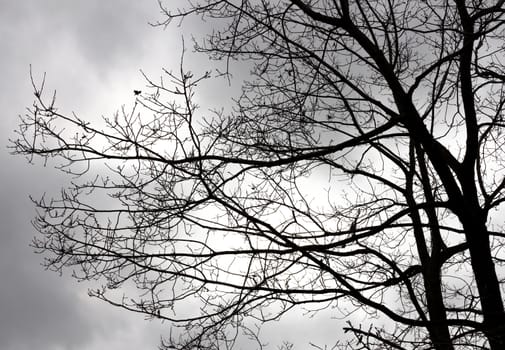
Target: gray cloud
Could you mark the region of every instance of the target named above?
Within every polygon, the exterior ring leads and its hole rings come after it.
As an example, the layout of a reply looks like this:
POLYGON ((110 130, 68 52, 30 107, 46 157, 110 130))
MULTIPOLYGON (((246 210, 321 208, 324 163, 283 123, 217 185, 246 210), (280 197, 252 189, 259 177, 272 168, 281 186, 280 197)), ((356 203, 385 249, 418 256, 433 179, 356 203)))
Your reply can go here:
POLYGON ((9 156, 6 149, 7 141, 16 125, 18 114, 22 114, 33 98, 29 77, 29 65, 32 64, 35 76, 40 78, 46 70, 50 89, 57 89, 61 107, 74 110, 88 118, 104 113, 111 113, 130 98, 132 88, 142 82, 137 71, 142 67, 161 67, 172 47, 168 39, 166 47, 160 46, 154 47, 153 43, 168 33, 150 27, 146 22, 157 19, 158 11, 156 1, 83 1, 33 0, 29 1, 0 1, 0 40, 2 51, 0 58, 0 104, 2 112, 0 127, 2 131, 0 159, 0 301, 0 348, 4 350, 46 349, 50 350, 71 349, 80 350, 156 348, 160 335, 167 327, 151 322, 145 322, 141 316, 126 313, 89 298, 86 293, 88 285, 78 284, 67 275, 61 276, 44 270, 40 265, 42 257, 34 254, 28 244, 35 233, 30 224, 35 209, 27 197, 29 193, 37 197, 46 192, 56 194, 64 180, 54 169, 28 165, 22 158, 9 156))
MULTIPOLYGON (((124 103, 133 102, 132 90, 144 86, 138 70, 142 68, 152 77, 159 76, 161 67, 177 69, 179 64, 182 32, 171 27, 170 32, 150 27, 146 22, 158 19, 159 13, 156 1, 94 0, 83 1, 37 0, 16 1, 0 0, 0 42, 2 49, 0 60, 0 105, 2 109, 0 155, 0 324, 0 350, 26 350, 35 348, 45 350, 102 350, 155 349, 161 333, 168 331, 168 325, 144 321, 141 316, 128 313, 86 297, 87 284, 78 284, 67 275, 61 276, 43 270, 40 265, 42 257, 34 254, 28 244, 35 232, 29 223, 34 214, 34 207, 27 198, 29 193, 37 197, 44 193, 57 194, 65 179, 53 169, 28 165, 22 158, 9 156, 6 151, 7 140, 17 123, 16 115, 21 114, 34 98, 29 79, 29 64, 38 80, 46 71, 49 94, 55 88, 58 93, 58 106, 66 112, 74 111, 85 120, 111 114, 124 103)), ((307 324, 298 322, 298 314, 287 321, 288 328, 277 324, 263 332, 277 345, 285 338, 305 337, 307 324)), ((209 83, 205 94, 197 97, 204 107, 220 107, 215 105, 231 94, 241 92, 235 87, 230 87, 223 79, 216 89, 215 80, 209 83)), ((325 322, 326 328, 318 326, 310 335, 318 334, 323 338, 339 327, 331 322, 325 322)), ((204 70, 206 66, 195 64, 203 57, 189 54, 186 60, 189 66, 204 70)), ((190 24, 194 31, 206 31, 205 24, 190 24)), ((191 33, 186 33, 186 47, 190 49, 189 37, 191 33)), ((307 338, 300 342, 307 345, 307 338)))

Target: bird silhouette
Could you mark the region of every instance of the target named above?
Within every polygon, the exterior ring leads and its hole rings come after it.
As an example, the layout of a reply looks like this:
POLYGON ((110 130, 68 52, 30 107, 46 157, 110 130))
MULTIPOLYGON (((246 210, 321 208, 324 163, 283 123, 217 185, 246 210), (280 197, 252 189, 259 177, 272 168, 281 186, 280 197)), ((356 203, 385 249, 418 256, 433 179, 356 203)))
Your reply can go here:
POLYGON ((357 222, 357 219, 355 219, 352 223, 350 227, 349 231, 353 237, 354 236, 356 235, 357 222))
POLYGON ((137 96, 141 94, 141 90, 133 90, 134 95, 137 96))
POLYGON ((357 222, 358 222, 361 210, 359 208, 356 216, 351 224, 350 229, 349 227, 349 231, 353 237, 354 236, 356 235, 357 226, 357 222))

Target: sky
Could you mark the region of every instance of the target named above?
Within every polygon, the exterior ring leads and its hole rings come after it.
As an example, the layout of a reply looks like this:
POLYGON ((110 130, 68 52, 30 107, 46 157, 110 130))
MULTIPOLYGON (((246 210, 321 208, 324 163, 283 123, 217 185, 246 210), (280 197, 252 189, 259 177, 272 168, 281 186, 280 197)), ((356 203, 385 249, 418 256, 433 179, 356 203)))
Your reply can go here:
MULTIPOLYGON (((0 0, 0 41, 2 53, 0 57, 0 103, 2 114, 0 121, 0 199, 0 349, 5 350, 102 350, 156 349, 161 335, 168 332, 168 325, 147 321, 140 315, 128 313, 88 297, 89 284, 76 282, 67 273, 62 276, 45 270, 41 265, 42 256, 34 254, 29 244, 35 232, 30 222, 36 213, 28 195, 38 198, 43 194, 57 194, 65 180, 53 167, 43 167, 41 163, 30 164, 22 157, 9 155, 8 138, 14 138, 13 130, 17 128, 18 118, 34 100, 30 79, 30 66, 37 83, 46 72, 46 90, 57 90, 57 106, 65 112, 74 112, 86 120, 111 115, 123 105, 134 103, 133 89, 142 89, 144 83, 139 70, 143 70, 149 76, 159 77, 162 68, 178 69, 183 35, 187 46, 193 32, 173 26, 166 29, 152 27, 148 24, 163 19, 156 0, 135 1, 131 0, 0 0)), ((293 318, 287 321, 283 329, 270 328, 264 332, 278 343, 282 337, 305 333, 306 325, 293 318)), ((233 91, 237 91, 236 87, 217 82, 221 88, 206 89, 201 101, 221 101, 233 91)), ((338 327, 332 322, 320 323, 314 318, 312 336, 333 334, 338 327)), ((205 67, 201 62, 208 62, 207 58, 189 53, 186 61, 189 66, 205 67)))
POLYGON ((145 321, 141 315, 135 315, 113 308, 87 296, 87 285, 71 279, 69 273, 62 276, 45 270, 41 265, 42 256, 34 254, 29 244, 35 232, 30 223, 36 212, 28 196, 40 197, 43 193, 56 194, 63 182, 57 171, 50 167, 44 168, 41 164, 29 165, 23 157, 9 155, 8 141, 17 125, 17 119, 33 101, 34 97, 30 82, 30 64, 35 78, 39 81, 45 71, 47 88, 51 90, 56 89, 60 108, 68 112, 74 111, 84 118, 93 118, 102 114, 109 115, 122 105, 132 101, 132 91, 143 84, 139 69, 143 69, 149 74, 158 75, 162 67, 176 68, 180 55, 182 34, 176 27, 169 30, 151 27, 148 23, 162 18, 156 0, 89 0, 83 1, 61 0, 0 0, 0 74, 1 137, 0 196, 0 350, 14 350, 39 349, 46 350, 155 349, 166 326, 153 322, 145 321))

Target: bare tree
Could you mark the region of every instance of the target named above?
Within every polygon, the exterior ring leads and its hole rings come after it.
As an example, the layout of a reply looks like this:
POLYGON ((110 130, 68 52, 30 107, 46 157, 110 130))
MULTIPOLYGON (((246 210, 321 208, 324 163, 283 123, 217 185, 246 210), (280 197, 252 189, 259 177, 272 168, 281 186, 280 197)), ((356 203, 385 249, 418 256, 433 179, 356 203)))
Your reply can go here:
POLYGON ((47 266, 58 271, 73 265, 77 279, 105 278, 108 284, 90 294, 124 308, 169 321, 185 328, 185 336, 166 339, 165 348, 212 349, 232 347, 241 334, 256 339, 258 325, 281 318, 289 309, 300 307, 315 310, 334 307, 337 314, 356 308, 371 315, 369 325, 349 324, 344 330, 353 336, 348 346, 353 349, 505 349, 503 252, 505 235, 498 219, 505 194, 503 119, 505 68, 503 62, 505 1, 285 0, 195 0, 174 11, 165 8, 166 24, 199 15, 217 28, 196 44, 196 50, 229 64, 238 58, 254 65, 249 79, 230 113, 216 112, 210 117, 198 113, 194 95, 196 84, 211 76, 209 72, 198 78, 182 69, 178 74, 168 72, 160 82, 147 79, 149 87, 135 94, 136 104, 131 111, 122 110, 102 128, 56 110, 54 98, 44 98, 43 86, 34 84, 37 101, 21 122, 18 139, 14 141, 15 153, 63 160, 60 168, 78 178, 55 199, 36 201, 39 213, 34 225, 40 234, 33 244, 46 255, 47 266), (118 298, 109 290, 132 284, 144 293, 138 298, 118 298))

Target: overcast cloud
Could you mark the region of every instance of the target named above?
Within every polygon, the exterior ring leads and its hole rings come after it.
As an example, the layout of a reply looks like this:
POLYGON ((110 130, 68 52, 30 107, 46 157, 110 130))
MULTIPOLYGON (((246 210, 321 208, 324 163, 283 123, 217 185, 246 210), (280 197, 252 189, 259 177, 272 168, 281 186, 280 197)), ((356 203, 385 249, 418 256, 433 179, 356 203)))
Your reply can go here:
MULTIPOLYGON (((0 36, 2 52, 0 57, 1 87, 0 102, 2 113, 1 123, 0 210, 0 350, 40 349, 44 350, 155 349, 163 332, 168 333, 168 326, 146 321, 142 317, 119 310, 88 297, 86 283, 79 284, 67 275, 62 276, 46 271, 41 267, 42 257, 34 254, 28 244, 35 233, 29 222, 34 217, 34 207, 27 197, 31 193, 36 199, 46 192, 50 195, 57 193, 65 180, 54 169, 42 167, 40 163, 31 166, 21 157, 10 156, 7 149, 8 139, 17 125, 17 115, 22 114, 34 99, 29 74, 30 64, 37 82, 47 72, 46 86, 50 90, 57 89, 57 106, 66 113, 74 111, 82 118, 88 120, 104 115, 110 115, 123 104, 134 103, 133 89, 141 89, 144 84, 138 69, 143 69, 148 75, 156 77, 162 68, 177 69, 180 57, 182 32, 174 26, 167 31, 147 25, 162 18, 156 0, 133 1, 129 0, 0 0, 0 36)), ((318 325, 309 332, 306 323, 291 317, 284 326, 274 325, 263 332, 274 345, 297 335, 310 334, 311 339, 329 337, 333 340, 340 326, 327 320, 321 323, 314 319, 312 325, 318 325)), ((218 101, 237 89, 220 82, 212 81, 220 87, 209 89, 203 96, 199 96, 200 102, 218 101)), ((191 68, 198 58, 190 55, 186 61, 191 68)), ((187 47, 191 33, 185 32, 187 47)), ((207 69, 200 64, 199 69, 207 69)))
POLYGON ((29 193, 37 197, 44 192, 56 194, 62 184, 55 169, 28 165, 24 159, 8 155, 7 142, 17 124, 17 118, 34 99, 29 78, 30 63, 37 79, 46 71, 48 89, 57 89, 59 106, 67 111, 75 111, 84 118, 91 118, 103 114, 109 114, 131 99, 133 89, 142 84, 139 68, 156 73, 162 66, 170 66, 173 52, 180 49, 180 33, 173 35, 147 24, 160 16, 156 1, 96 0, 77 1, 57 0, 0 0, 0 36, 2 53, 0 57, 1 85, 0 103, 2 112, 1 125, 2 130, 0 180, 1 209, 0 244, 0 350, 45 349, 49 350, 72 349, 79 350, 118 349, 155 349, 164 327, 154 322, 145 322, 142 316, 122 312, 87 296, 87 285, 79 284, 67 276, 60 277, 56 274, 45 271, 41 266, 42 257, 34 254, 28 245, 35 232, 30 224, 34 209, 28 198, 29 193))

